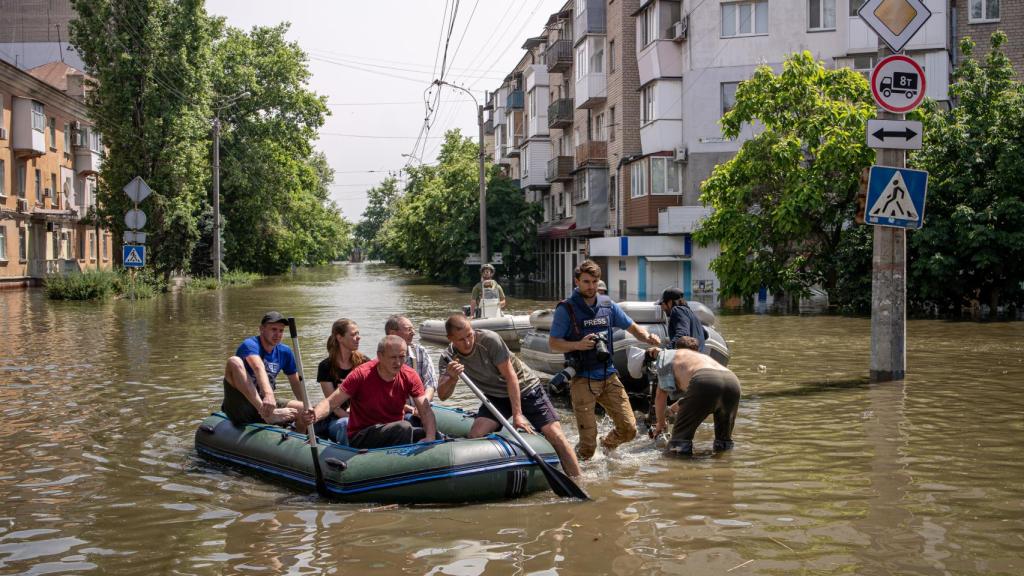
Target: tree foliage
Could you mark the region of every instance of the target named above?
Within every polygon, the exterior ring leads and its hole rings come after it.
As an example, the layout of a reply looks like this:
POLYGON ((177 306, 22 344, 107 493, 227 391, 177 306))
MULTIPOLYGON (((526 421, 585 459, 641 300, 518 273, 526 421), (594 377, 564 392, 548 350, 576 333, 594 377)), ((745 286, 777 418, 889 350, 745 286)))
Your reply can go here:
POLYGON ((927 103, 921 114, 925 128, 924 148, 912 158, 913 165, 930 172, 925 226, 910 238, 912 295, 948 311, 974 300, 990 305, 993 311, 1002 303, 1023 304, 1024 298, 1021 288, 1024 281, 1024 194, 1020 185, 1024 180, 1024 88, 1015 78, 1011 63, 1002 50, 1007 35, 997 31, 992 37, 992 50, 982 63, 973 57, 975 43, 968 38, 960 44, 964 59, 954 74, 950 94, 957 105, 948 112, 935 102, 927 103))
POLYGON ((356 240, 365 251, 366 255, 369 259, 380 259, 384 257, 384 248, 381 240, 378 236, 382 228, 394 212, 396 203, 401 193, 396 177, 388 177, 379 185, 371 188, 367 191, 368 203, 362 215, 362 219, 356 224, 354 233, 356 240))
POLYGON ((154 191, 141 207, 147 214, 151 260, 157 270, 166 276, 175 270, 183 269, 199 236, 197 221, 209 181, 209 80, 212 40, 218 33, 219 24, 206 16, 202 0, 73 0, 78 18, 71 23, 70 40, 82 55, 88 73, 97 81, 86 99, 94 125, 101 134, 108 150, 97 189, 98 216, 119 238, 124 232, 123 215, 132 205, 121 189, 136 176, 142 176, 154 191))
POLYGON ((213 229, 211 217, 211 121, 217 112, 222 122, 221 185, 225 260, 230 267, 266 273, 282 272, 290 264, 320 263, 346 255, 350 246, 350 227, 328 195, 333 172, 311 145, 328 112, 323 99, 305 87, 310 76, 304 52, 294 43, 285 41, 286 25, 253 28, 249 33, 225 26, 222 19, 207 16, 201 0, 74 0, 78 18, 71 25, 71 41, 83 55, 87 73, 97 81, 86 103, 108 150, 98 187, 99 217, 119 236, 123 231, 122 215, 131 204, 120 189, 136 175, 142 176, 155 192, 141 207, 147 212, 151 260, 164 276, 178 270, 208 271, 213 229), (244 93, 248 96, 231 102, 226 97, 244 93))
MULTIPOLYGON (((755 125, 759 133, 744 143, 734 158, 716 168, 703 186, 701 200, 715 209, 694 235, 699 243, 720 242, 722 254, 711 264, 721 283, 721 295, 749 298, 763 286, 777 295, 799 296, 815 285, 822 285, 833 299, 843 291, 836 289, 840 278, 836 253, 846 242, 861 241, 850 226, 854 218, 860 170, 872 163, 873 153, 864 142, 866 120, 875 114, 867 82, 861 75, 848 69, 828 70, 807 51, 789 56, 780 75, 767 66, 759 67, 751 79, 738 85, 735 107, 721 118, 723 136, 737 139, 744 126, 755 125)), ((849 253, 860 258, 859 251, 849 253)))
MULTIPOLYGON (((383 249, 383 257, 390 262, 419 271, 435 279, 465 283, 475 279, 477 273, 462 263, 467 254, 479 252, 479 222, 478 145, 468 138, 463 138, 457 129, 446 133, 436 166, 422 166, 409 169, 409 181, 393 212, 376 235, 383 249)), ((504 257, 498 272, 512 276, 528 272, 535 257, 536 229, 541 216, 541 206, 526 202, 520 189, 510 180, 502 176, 493 167, 488 171, 487 226, 490 252, 501 251, 504 257)))

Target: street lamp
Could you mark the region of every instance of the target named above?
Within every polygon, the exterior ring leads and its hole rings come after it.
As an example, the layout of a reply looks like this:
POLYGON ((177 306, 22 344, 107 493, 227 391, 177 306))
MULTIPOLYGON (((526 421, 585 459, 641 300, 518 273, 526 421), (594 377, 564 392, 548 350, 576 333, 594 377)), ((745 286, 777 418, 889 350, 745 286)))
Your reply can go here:
POLYGON ((477 115, 479 134, 479 153, 478 157, 479 169, 479 192, 480 214, 480 265, 482 266, 488 262, 487 238, 486 207, 485 160, 483 107, 471 91, 461 86, 438 79, 431 84, 439 86, 448 86, 464 92, 472 98, 477 108, 477 115))
POLYGON ((213 122, 213 203, 214 213, 213 256, 216 280, 219 286, 221 279, 221 264, 222 256, 221 243, 220 202, 220 124, 219 115, 222 110, 249 96, 251 92, 244 90, 223 100, 222 104, 213 107, 215 114, 213 122))

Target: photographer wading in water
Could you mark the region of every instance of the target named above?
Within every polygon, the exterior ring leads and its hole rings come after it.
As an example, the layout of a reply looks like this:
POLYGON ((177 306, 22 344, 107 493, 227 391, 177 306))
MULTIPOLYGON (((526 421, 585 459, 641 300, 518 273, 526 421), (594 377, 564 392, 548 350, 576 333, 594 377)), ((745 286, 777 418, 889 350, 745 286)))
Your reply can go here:
POLYGON ((618 377, 612 359, 613 329, 618 328, 627 330, 639 340, 656 346, 660 344, 660 339, 635 323, 621 308, 606 295, 598 294, 598 284, 601 279, 601 269, 594 261, 586 260, 574 270, 575 288, 571 296, 556 306, 549 339, 549 346, 552 351, 564 353, 570 373, 575 371, 570 384, 570 393, 580 437, 576 450, 578 457, 583 460, 591 458, 596 450, 597 426, 594 404, 600 404, 612 419, 614 427, 601 441, 605 450, 611 450, 635 437, 637 430, 635 418, 625 389, 618 377))

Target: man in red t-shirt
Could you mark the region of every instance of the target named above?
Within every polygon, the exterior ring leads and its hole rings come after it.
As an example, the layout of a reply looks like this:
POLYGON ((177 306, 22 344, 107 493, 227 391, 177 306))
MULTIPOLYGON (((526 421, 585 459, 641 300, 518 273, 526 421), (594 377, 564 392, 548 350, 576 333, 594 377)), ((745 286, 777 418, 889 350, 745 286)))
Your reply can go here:
POLYGON ((307 424, 326 417, 333 409, 350 400, 348 432, 349 445, 356 448, 375 448, 435 440, 436 428, 435 418, 418 374, 405 363, 407 352, 405 340, 395 335, 389 335, 380 340, 377 347, 377 358, 356 368, 346 377, 341 386, 305 414, 303 419, 307 424), (404 419, 406 399, 412 397, 424 427, 415 427, 404 419))

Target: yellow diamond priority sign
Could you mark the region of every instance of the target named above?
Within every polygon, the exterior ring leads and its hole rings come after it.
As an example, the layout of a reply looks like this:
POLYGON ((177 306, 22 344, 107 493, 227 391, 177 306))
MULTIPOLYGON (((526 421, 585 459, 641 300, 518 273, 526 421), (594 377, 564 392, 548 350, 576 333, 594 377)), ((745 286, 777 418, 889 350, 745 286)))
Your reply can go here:
POLYGON ((867 0, 860 9, 858 13, 865 22, 889 47, 894 52, 901 52, 904 47, 926 22, 932 14, 924 4, 923 0, 867 0))

